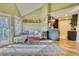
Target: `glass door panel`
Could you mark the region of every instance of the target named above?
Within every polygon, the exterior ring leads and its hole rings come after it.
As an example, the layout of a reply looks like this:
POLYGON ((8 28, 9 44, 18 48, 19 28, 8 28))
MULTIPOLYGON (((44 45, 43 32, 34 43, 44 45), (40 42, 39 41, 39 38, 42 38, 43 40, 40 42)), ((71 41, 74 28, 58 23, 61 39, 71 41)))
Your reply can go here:
POLYGON ((10 43, 9 42, 9 18, 4 16, 0 16, 0 44, 2 45, 10 43))

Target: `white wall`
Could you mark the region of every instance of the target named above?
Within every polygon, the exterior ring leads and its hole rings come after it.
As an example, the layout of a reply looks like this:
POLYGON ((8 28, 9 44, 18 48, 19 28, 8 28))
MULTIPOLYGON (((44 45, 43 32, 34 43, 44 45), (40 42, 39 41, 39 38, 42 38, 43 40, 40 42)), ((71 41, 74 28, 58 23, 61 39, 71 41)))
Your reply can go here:
POLYGON ((32 30, 36 30, 40 31, 41 28, 41 24, 39 23, 23 23, 23 31, 32 30))
POLYGON ((41 29, 42 27, 41 32, 49 30, 48 29, 48 4, 45 4, 43 10, 42 8, 41 20, 42 20, 41 25, 41 29))
POLYGON ((27 19, 31 19, 29 18, 34 19, 35 18, 36 20, 36 18, 41 20, 41 23, 23 23, 23 31, 30 30, 38 30, 42 32, 47 30, 47 27, 48 23, 47 25, 48 15, 48 7, 47 6, 49 5, 45 4, 44 5, 44 6, 40 9, 33 12, 29 14, 22 18, 25 19, 23 18, 27 19))
POLYGON ((71 31, 71 27, 70 24, 71 20, 60 20, 59 23, 60 36, 60 38, 65 39, 67 39, 67 35, 69 34, 67 34, 70 29, 71 31))
POLYGON ((78 13, 77 25, 77 37, 76 42, 79 42, 79 15, 78 13))

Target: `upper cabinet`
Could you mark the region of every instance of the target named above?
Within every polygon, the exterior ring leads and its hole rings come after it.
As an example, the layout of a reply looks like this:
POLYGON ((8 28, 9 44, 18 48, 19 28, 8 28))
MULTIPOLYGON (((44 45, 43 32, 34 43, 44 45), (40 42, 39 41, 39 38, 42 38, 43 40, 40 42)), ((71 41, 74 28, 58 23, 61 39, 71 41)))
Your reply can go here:
POLYGON ((71 23, 73 26, 77 26, 77 22, 78 14, 73 14, 75 15, 72 15, 71 23))

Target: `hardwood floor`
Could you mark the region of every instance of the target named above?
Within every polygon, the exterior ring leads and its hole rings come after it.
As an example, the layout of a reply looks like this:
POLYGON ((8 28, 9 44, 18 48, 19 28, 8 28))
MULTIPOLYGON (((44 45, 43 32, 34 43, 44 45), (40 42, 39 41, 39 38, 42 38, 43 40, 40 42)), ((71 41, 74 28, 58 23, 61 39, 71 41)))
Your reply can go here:
POLYGON ((64 50, 64 53, 62 54, 55 54, 57 55, 53 54, 49 54, 48 56, 79 56, 79 43, 77 43, 74 41, 69 40, 65 39, 60 39, 60 41, 57 41, 55 42, 57 45, 58 46, 64 50))
MULTIPOLYGON (((59 47, 60 50, 61 48, 63 52, 64 51, 61 55, 61 53, 57 54, 52 53, 51 55, 51 53, 44 55, 37 55, 38 56, 79 56, 79 43, 77 43, 74 41, 69 40, 65 39, 61 39, 58 41, 53 41, 55 42, 51 41, 53 42, 49 41, 50 45, 51 43, 53 48, 54 47, 53 44, 57 44, 55 45, 59 47)), ((16 45, 11 45, 7 46, 10 48, 10 47, 14 49, 15 46, 16 45)), ((3 48, 0 49, 0 51, 3 51, 1 49, 5 49, 3 48)), ((49 48, 47 49, 51 50, 51 48, 49 48)), ((56 51, 58 48, 55 50, 56 51)), ((48 41, 47 40, 47 42, 48 42, 48 41)), ((12 51, 13 51, 13 50, 12 49, 12 51)), ((14 51, 15 51, 16 50, 14 50, 14 51)), ((35 55, 35 56, 36 56, 36 55, 35 55)))

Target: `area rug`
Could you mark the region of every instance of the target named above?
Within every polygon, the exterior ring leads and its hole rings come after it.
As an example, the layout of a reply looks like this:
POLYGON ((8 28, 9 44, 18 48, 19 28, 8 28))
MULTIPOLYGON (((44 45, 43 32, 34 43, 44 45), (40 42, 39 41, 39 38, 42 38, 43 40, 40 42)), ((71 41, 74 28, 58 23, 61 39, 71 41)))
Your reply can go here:
POLYGON ((55 44, 51 44, 53 45, 49 45, 45 47, 39 51, 39 55, 43 55, 56 54, 63 54, 64 53, 63 49, 62 49, 55 44))
POLYGON ((33 45, 29 44, 31 45, 23 44, 14 44, 14 45, 1 48, 0 55, 5 56, 29 56, 42 55, 55 54, 59 54, 64 52, 62 49, 55 44, 47 44, 37 45, 33 45))

